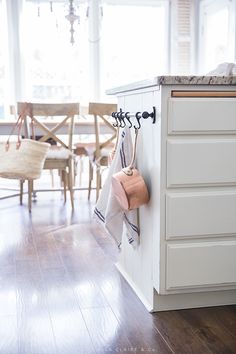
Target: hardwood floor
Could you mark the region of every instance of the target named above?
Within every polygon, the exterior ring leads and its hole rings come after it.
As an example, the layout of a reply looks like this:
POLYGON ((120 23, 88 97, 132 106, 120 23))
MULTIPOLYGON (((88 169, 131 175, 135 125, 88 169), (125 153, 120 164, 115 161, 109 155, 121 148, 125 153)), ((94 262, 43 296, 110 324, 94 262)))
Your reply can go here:
POLYGON ((230 306, 165 312, 149 314, 131 288, 116 269, 117 248, 112 241, 92 219, 93 203, 87 204, 87 192, 75 192, 75 213, 71 215, 70 204, 64 206, 60 193, 42 193, 38 195, 38 201, 33 204, 31 217, 28 212, 27 205, 19 206, 17 197, 0 201, 0 354, 48 354, 61 353, 65 354, 116 353, 179 353, 183 354, 236 353, 236 306, 230 306))

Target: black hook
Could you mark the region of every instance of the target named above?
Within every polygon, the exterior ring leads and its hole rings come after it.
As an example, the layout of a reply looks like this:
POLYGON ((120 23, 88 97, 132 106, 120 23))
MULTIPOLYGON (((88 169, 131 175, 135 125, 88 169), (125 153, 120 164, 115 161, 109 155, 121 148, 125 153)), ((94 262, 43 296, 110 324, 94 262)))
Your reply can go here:
POLYGON ((137 128, 134 124, 134 128, 136 129, 140 129, 141 127, 140 120, 142 117, 142 116, 141 112, 137 112, 135 115, 135 116, 137 120, 138 124, 137 128))
POLYGON ((111 116, 114 118, 115 118, 116 123, 113 123, 114 128, 115 127, 118 127, 120 125, 118 123, 117 112, 112 112, 111 116))
POLYGON ((122 123, 121 127, 124 128, 126 126, 125 119, 125 112, 122 112, 120 115, 120 117, 122 121, 122 123))
POLYGON ((122 128, 124 128, 126 124, 125 123, 123 115, 124 111, 123 113, 121 108, 120 110, 121 111, 117 113, 117 115, 120 125, 118 125, 122 128))
POLYGON ((130 119, 129 112, 126 112, 125 114, 125 118, 128 120, 129 124, 129 126, 127 127, 131 128, 132 127, 132 123, 130 119))

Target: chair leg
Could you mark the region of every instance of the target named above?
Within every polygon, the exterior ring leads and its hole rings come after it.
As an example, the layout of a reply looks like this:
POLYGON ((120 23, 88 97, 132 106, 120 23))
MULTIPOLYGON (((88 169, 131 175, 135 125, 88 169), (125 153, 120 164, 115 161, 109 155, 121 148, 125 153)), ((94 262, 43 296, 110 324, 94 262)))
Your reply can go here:
POLYGON ((98 199, 101 186, 101 175, 100 170, 101 169, 97 168, 96 173, 96 202, 98 199))
POLYGON ((33 184, 33 180, 28 180, 28 208, 29 212, 31 212, 32 206, 32 200, 33 184))
POLYGON ((66 196, 67 186, 67 174, 65 170, 62 170, 61 173, 61 179, 63 186, 64 202, 65 203, 66 203, 67 195, 66 196))
POLYGON ((71 174, 69 172, 68 174, 68 188, 70 192, 70 197, 71 207, 73 211, 74 209, 74 198, 73 183, 73 179, 71 174))
POLYGON ((93 166, 90 160, 89 161, 89 179, 88 194, 88 200, 90 200, 91 190, 92 186, 93 174, 93 166))
POLYGON ((80 156, 80 163, 79 178, 79 186, 83 185, 82 184, 82 175, 84 171, 84 156, 80 156))
POLYGON ((24 204, 23 203, 23 192, 24 180, 20 180, 20 205, 24 204))
POLYGON ((71 162, 69 167, 68 178, 68 186, 70 193, 71 205, 73 211, 74 209, 74 197, 73 184, 74 186, 73 181, 73 169, 72 162, 71 162))
MULTIPOLYGON (((73 180, 74 186, 76 185, 77 181, 78 167, 78 160, 76 157, 74 160, 74 176, 73 180)), ((80 181, 79 182, 80 184, 80 181)))

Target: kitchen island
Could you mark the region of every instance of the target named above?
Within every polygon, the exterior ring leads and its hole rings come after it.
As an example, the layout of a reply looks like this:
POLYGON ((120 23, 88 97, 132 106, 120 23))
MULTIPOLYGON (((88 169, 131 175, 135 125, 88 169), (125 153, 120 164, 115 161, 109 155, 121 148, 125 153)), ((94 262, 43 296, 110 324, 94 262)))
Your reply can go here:
POLYGON ((132 248, 124 236, 117 266, 149 311, 158 311, 197 307, 236 304, 236 77, 210 76, 161 76, 155 78, 112 89, 106 93, 118 96, 118 105, 122 112, 156 112, 156 123, 151 118, 139 120, 141 126, 138 140, 137 159, 137 166, 146 182, 151 196, 150 203, 139 208, 140 232, 140 244, 136 249, 132 248))

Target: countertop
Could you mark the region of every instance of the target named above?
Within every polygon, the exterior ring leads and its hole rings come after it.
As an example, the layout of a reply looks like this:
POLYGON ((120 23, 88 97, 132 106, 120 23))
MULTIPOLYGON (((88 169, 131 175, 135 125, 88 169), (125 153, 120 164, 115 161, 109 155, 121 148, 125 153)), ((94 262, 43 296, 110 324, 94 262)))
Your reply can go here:
POLYGON ((146 88, 155 86, 168 85, 232 85, 236 85, 236 76, 209 76, 158 76, 152 79, 145 80, 128 84, 126 85, 110 89, 106 91, 107 94, 112 95, 128 91, 146 88))

